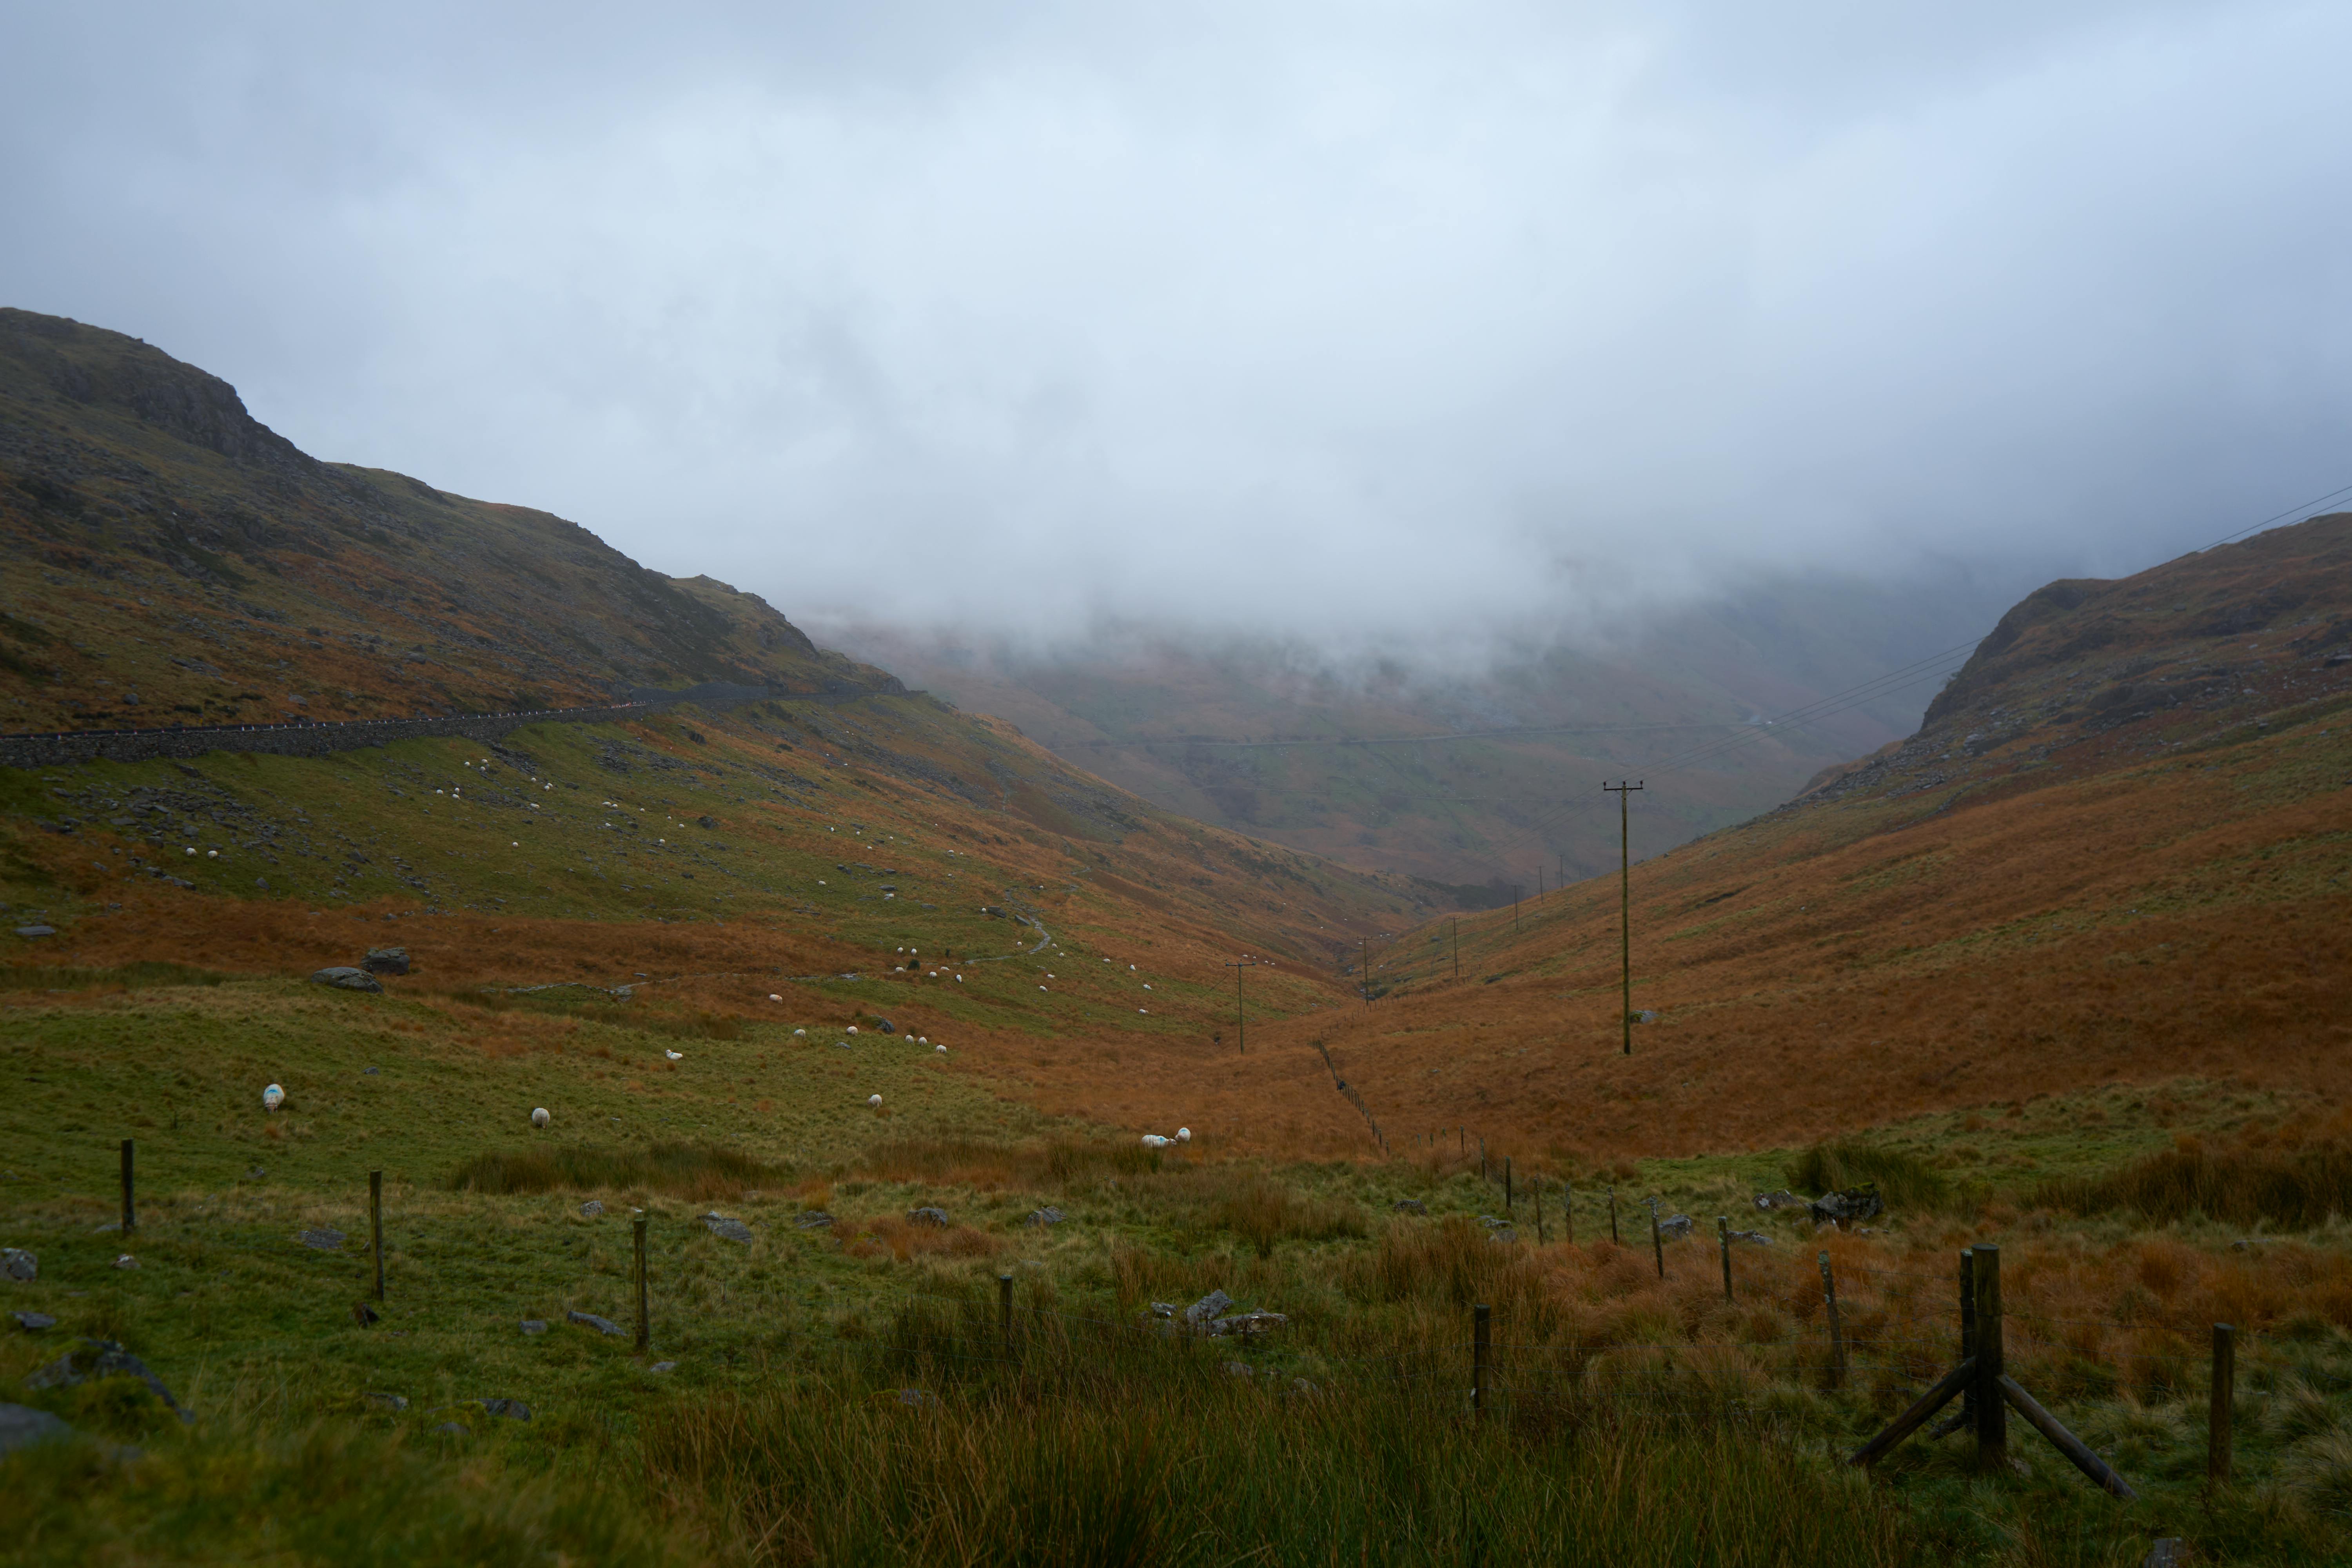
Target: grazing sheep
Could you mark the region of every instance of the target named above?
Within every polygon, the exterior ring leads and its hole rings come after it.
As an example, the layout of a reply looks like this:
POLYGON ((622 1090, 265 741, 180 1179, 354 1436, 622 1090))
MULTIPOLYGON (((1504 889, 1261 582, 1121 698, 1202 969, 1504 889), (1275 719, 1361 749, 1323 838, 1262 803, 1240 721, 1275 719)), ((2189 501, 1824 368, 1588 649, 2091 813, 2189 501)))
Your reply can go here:
POLYGON ((543 1106, 533 1110, 530 1114, 531 1124, 536 1128, 544 1129, 550 1124, 551 1119, 549 1111, 543 1106))
POLYGON ((882 1096, 877 1093, 869 1096, 867 1102, 869 1108, 879 1109, 882 1104, 882 1096))
POLYGON ((262 1100, 266 1110, 273 1112, 284 1102, 285 1092, 279 1085, 272 1083, 266 1087, 262 1094, 262 1100))
POLYGON ((1175 1136, 1177 1142, 1181 1143, 1189 1143, 1191 1137, 1189 1128, 1181 1127, 1175 1136))

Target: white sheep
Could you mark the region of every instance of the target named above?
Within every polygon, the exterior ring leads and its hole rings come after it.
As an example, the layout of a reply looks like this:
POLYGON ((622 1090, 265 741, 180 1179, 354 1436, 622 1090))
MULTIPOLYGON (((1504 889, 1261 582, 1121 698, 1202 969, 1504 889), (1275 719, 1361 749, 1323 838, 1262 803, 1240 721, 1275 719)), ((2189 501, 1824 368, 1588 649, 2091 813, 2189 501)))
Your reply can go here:
POLYGON ((267 1111, 275 1112, 284 1101, 285 1092, 279 1085, 273 1082, 266 1087, 262 1094, 262 1100, 267 1111))
POLYGON ((551 1114, 543 1106, 533 1110, 530 1114, 531 1124, 536 1128, 544 1129, 551 1123, 551 1114))
POLYGON ((1181 1127, 1175 1136, 1178 1142, 1182 1143, 1189 1143, 1192 1136, 1188 1128, 1181 1127))
POLYGON ((673 1049, 665 1048, 665 1056, 668 1060, 675 1061, 682 1059, 683 1054, 673 1049))
POLYGON ((879 1109, 882 1104, 882 1096, 878 1093, 869 1095, 867 1103, 870 1108, 879 1109))
POLYGON ((940 1044, 934 1047, 935 1053, 940 1054, 946 1054, 948 1048, 944 1044, 940 1044))
POLYGON ((1168 1147, 1171 1141, 1164 1136, 1154 1134, 1144 1134, 1141 1139, 1142 1145, 1149 1148, 1159 1149, 1168 1147))

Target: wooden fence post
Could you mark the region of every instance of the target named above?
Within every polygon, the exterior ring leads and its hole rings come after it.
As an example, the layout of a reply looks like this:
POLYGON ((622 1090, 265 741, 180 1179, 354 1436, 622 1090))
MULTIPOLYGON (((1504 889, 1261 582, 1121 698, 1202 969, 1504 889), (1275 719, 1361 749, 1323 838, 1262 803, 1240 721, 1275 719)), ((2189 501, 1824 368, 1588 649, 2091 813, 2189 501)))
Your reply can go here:
POLYGON ((2005 1464, 2007 1401, 2000 1383, 2004 1371, 2003 1325, 2000 1280, 2000 1247, 1981 1243, 1973 1248, 1976 1423, 1979 1466, 1989 1469, 2005 1464))
POLYGON ((1607 1188, 1607 1196, 1611 1237, 1612 1244, 1621 1244, 1618 1219, 1617 1205, 1613 1186, 1607 1188))
POLYGON ((642 1353, 649 1349, 649 1300, 646 1257, 647 1219, 641 1215, 635 1219, 634 1227, 636 1308, 635 1349, 642 1353))
POLYGON ((1727 1216, 1718 1216, 1718 1236, 1721 1253, 1724 1289, 1727 1305, 1734 1302, 1733 1278, 1728 1239, 1727 1216))
POLYGON ((1013 1278, 1009 1272, 998 1275, 998 1290, 1002 1335, 1005 1355, 1010 1359, 1013 1353, 1013 1278))
POLYGON ((383 1172, 378 1170, 370 1172, 370 1201, 372 1229, 372 1251, 374 1278, 373 1296, 380 1301, 384 1300, 382 1206, 383 1172))
POLYGON ((1831 1390, 1837 1390, 1843 1383, 1846 1367, 1845 1352, 1830 1254, 1824 1249, 1819 1255, 1819 1266, 1822 1279, 1831 1352, 1828 1384, 1831 1390))
MULTIPOLYGON (((1972 1248, 1962 1248, 1958 1259, 1959 1316, 1959 1355, 1964 1358, 1975 1355, 1975 1292, 1972 1248)), ((1976 1391, 1973 1384, 1962 1393, 1959 1427, 1973 1429, 1975 1426, 1976 1391)))
POLYGON ((1663 1247, 1656 1203, 1649 1204, 1650 1224, 1657 1274, 1660 1279, 1664 1278, 1663 1260, 1663 1247))
POLYGON ((1564 1178, 1562 1184, 1561 1196, 1564 1242, 1571 1247, 1574 1243, 1574 1231, 1572 1209, 1572 1184, 1564 1178))
POLYGON ((1472 1397, 1474 1415, 1483 1415, 1490 1351, 1490 1308, 1486 1303, 1474 1305, 1474 1356, 1472 1397))
POLYGON ((121 1145, 121 1232, 127 1237, 135 1229, 136 1216, 134 1195, 134 1140, 123 1139, 121 1145))
POLYGON ((1505 1162, 1505 1174, 1506 1204, 1507 1213, 1510 1213, 1515 1205, 1513 1163, 1512 1157, 1507 1156, 1505 1162))
POLYGON ((2232 1421, 2234 1382, 2234 1330, 2231 1324, 2217 1323, 2212 1326, 2211 1370, 2209 1416, 2209 1479, 2225 1484, 2232 1478, 2232 1421))

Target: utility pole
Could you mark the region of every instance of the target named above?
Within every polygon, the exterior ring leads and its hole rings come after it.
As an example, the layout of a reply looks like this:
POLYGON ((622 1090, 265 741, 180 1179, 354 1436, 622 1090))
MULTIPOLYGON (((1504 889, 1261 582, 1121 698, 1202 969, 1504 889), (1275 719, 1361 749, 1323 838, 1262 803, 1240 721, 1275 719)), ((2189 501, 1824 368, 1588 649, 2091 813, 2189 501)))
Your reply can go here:
POLYGON ((1538 869, 1538 903, 1543 902, 1545 894, 1544 873, 1539 865, 1538 869))
POLYGON ((1458 979, 1460 974, 1459 963, 1458 917, 1454 917, 1452 921, 1453 953, 1454 976, 1458 979))
POLYGON ((1256 966, 1256 961, 1245 957, 1244 961, 1229 961, 1224 964, 1236 970, 1236 996, 1237 1038, 1239 1054, 1246 1054, 1245 1017, 1243 1004, 1243 971, 1247 968, 1256 966))
POLYGON ((1514 932, 1519 930, 1519 908, 1521 896, 1523 889, 1521 885, 1514 883, 1513 887, 1514 898, 1514 932))
POLYGON ((1622 781, 1617 786, 1602 785, 1603 791, 1621 795, 1621 1023, 1623 1054, 1631 1055, 1630 953, 1630 867, 1628 800, 1631 793, 1643 791, 1643 783, 1628 783, 1622 781))

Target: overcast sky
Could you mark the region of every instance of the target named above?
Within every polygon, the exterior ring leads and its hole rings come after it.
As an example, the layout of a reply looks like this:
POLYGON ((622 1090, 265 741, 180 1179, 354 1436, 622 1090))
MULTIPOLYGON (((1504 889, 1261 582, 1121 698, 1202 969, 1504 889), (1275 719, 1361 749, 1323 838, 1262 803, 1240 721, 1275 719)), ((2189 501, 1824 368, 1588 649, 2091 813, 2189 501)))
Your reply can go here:
POLYGON ((1895 572, 1928 554, 2131 571, 2352 480, 2352 145, 2341 105, 2352 5, 2260 4, 1694 5, 1232 4, 594 5, 14 5, 0 51, 0 301, 128 331, 235 382, 257 415, 316 455, 405 470, 448 489, 561 511, 660 570, 727 577, 783 607, 1051 630, 1104 616, 1323 633, 1370 626, 1427 636, 1701 583, 1750 565, 1895 572))

